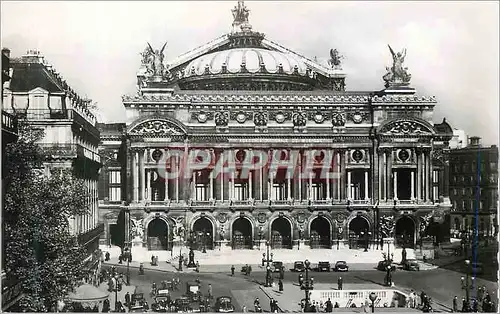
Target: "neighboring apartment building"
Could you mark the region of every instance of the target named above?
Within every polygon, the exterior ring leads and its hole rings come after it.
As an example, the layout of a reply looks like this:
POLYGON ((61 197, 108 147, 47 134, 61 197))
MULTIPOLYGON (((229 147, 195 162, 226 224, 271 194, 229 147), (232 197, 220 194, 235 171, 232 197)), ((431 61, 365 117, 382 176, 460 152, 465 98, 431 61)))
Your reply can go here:
POLYGON ((72 169, 75 176, 85 180, 90 196, 88 200, 90 214, 70 217, 70 227, 79 244, 85 246, 88 255, 85 261, 87 269, 95 271, 93 275, 97 275, 97 270, 100 260, 97 255, 99 237, 103 230, 103 224, 98 222, 98 203, 97 186, 99 171, 101 163, 97 150, 100 135, 96 125, 96 119, 88 108, 90 100, 80 97, 44 59, 38 51, 30 51, 20 58, 11 58, 9 68, 11 80, 3 85, 3 96, 2 109, 17 117, 27 121, 35 128, 44 130, 45 136, 40 142, 47 155, 45 166, 46 173, 60 169, 72 169))
POLYGON ((474 231, 477 225, 478 235, 480 239, 486 236, 496 236, 498 231, 498 219, 497 215, 498 203, 498 148, 495 144, 489 147, 482 147, 479 137, 469 137, 469 144, 466 148, 450 150, 450 197, 452 202, 451 223, 451 233, 453 237, 458 238, 465 235, 469 237, 474 235, 474 231))
MULTIPOLYGON (((20 283, 12 276, 7 276, 7 272, 4 272, 5 257, 4 246, 2 246, 1 272, 2 292, 2 311, 6 311, 21 298, 22 294, 20 283)), ((1 123, 2 131, 2 157, 4 154, 6 146, 10 143, 16 142, 18 138, 18 126, 16 117, 13 115, 8 113, 2 109, 2 125, 1 123)), ((10 49, 2 49, 2 86, 11 79, 9 71, 10 57, 10 49)), ((4 168, 3 170, 4 163, 2 163, 2 200, 4 195, 4 168)), ((2 223, 2 239, 4 229, 2 223)), ((2 218, 3 216, 3 206, 2 208, 2 218)))

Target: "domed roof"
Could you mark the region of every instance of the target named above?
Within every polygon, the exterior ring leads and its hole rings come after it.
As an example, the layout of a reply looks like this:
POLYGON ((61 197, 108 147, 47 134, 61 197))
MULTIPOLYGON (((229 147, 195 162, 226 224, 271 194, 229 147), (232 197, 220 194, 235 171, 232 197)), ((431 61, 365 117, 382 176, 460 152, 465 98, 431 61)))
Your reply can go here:
POLYGON ((188 77, 199 76, 209 74, 213 75, 225 72, 229 74, 266 72, 272 74, 280 72, 284 74, 298 74, 304 76, 307 74, 307 65, 295 56, 290 54, 259 48, 242 47, 219 51, 198 57, 190 62, 184 70, 184 77, 188 77))

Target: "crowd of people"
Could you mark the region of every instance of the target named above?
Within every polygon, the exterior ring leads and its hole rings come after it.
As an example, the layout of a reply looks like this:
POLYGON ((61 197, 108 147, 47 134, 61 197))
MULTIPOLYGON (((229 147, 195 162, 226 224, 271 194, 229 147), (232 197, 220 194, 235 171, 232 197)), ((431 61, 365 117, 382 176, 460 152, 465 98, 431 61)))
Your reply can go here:
POLYGON ((485 286, 482 287, 478 287, 477 292, 469 301, 464 297, 463 297, 459 305, 458 297, 456 295, 453 299, 453 312, 484 312, 488 313, 488 312, 492 313, 496 312, 496 307, 494 302, 492 301, 490 293, 487 290, 485 286))

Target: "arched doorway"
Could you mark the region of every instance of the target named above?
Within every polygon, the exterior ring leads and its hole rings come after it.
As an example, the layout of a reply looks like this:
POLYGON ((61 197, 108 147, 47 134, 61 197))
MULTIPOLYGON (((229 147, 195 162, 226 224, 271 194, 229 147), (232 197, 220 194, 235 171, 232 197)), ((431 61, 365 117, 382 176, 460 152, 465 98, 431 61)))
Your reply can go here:
POLYGON ((400 247, 410 248, 414 248, 415 238, 414 240, 416 227, 414 220, 407 216, 404 216, 397 220, 395 227, 395 237, 396 245, 400 247))
POLYGON ((363 248, 367 247, 367 241, 369 241, 369 235, 370 229, 369 224, 367 219, 361 216, 357 216, 351 220, 349 224, 349 248, 363 248))
POLYGON ((325 248, 329 249, 331 245, 331 241, 330 237, 331 231, 330 223, 328 221, 325 217, 318 216, 312 220, 310 227, 310 244, 311 248, 325 248))
POLYGON ((213 224, 208 218, 204 217, 200 217, 194 222, 193 227, 191 233, 191 247, 194 250, 202 250, 203 248, 208 249, 213 249, 213 224))
POLYGON ((292 243, 291 224, 286 218, 280 217, 272 221, 271 228, 271 247, 276 249, 283 248, 292 248, 292 243))
POLYGON ((245 218, 241 217, 233 221, 232 228, 232 249, 252 249, 253 246, 252 243, 253 236, 252 231, 252 226, 249 220, 245 218))
POLYGON ((148 250, 168 250, 169 243, 168 240, 168 227, 167 223, 163 220, 159 218, 156 218, 149 222, 147 230, 147 240, 148 250))

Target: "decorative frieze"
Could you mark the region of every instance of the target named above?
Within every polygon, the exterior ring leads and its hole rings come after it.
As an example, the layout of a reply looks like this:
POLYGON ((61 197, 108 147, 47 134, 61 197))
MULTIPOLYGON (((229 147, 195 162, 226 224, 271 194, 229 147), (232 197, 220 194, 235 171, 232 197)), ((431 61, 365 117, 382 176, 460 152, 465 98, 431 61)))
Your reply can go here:
POLYGON ((346 118, 345 113, 340 112, 336 112, 332 114, 332 123, 333 127, 342 127, 344 126, 346 122, 346 118))
MULTIPOLYGON (((272 95, 203 95, 198 94, 194 95, 185 94, 165 95, 157 95, 155 96, 146 94, 142 95, 139 94, 131 96, 127 95, 122 96, 123 103, 144 102, 171 102, 212 103, 239 103, 243 102, 252 103, 322 103, 330 104, 332 103, 347 104, 368 104, 368 96, 366 95, 272 95)), ((372 103, 436 103, 436 96, 400 95, 387 95, 382 97, 373 96, 372 103)))
POLYGON ((214 113, 211 111, 197 111, 191 113, 191 119, 194 120, 198 121, 200 123, 204 123, 206 122, 214 119, 214 113))
POLYGON ((129 133, 129 135, 152 136, 157 136, 168 137, 176 135, 181 135, 185 134, 184 131, 177 126, 170 122, 165 120, 148 120, 134 127, 129 133))

